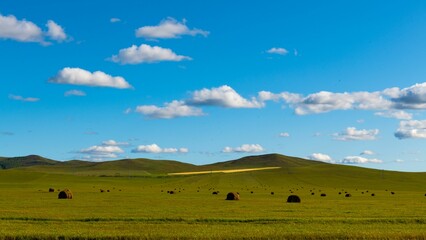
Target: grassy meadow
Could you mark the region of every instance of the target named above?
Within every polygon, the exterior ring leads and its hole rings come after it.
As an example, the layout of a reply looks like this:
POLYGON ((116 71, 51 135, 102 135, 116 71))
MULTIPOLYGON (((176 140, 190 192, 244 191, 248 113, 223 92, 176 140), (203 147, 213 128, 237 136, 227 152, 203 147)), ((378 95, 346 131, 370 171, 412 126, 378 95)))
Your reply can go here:
MULTIPOLYGON (((153 174, 133 168, 116 168, 112 162, 110 168, 76 171, 68 166, 38 166, 0 170, 0 239, 134 239, 155 238, 188 239, 192 238, 211 239, 401 239, 426 239, 426 174, 383 171, 338 165, 301 163, 291 165, 285 158, 280 168, 261 171, 174 176, 168 176, 166 172, 173 172, 174 167, 153 174), (73 200, 59 200, 57 189, 69 188, 73 193, 73 200), (240 201, 225 201, 226 194, 232 191, 240 193, 240 201), (285 203, 290 194, 300 195, 301 203, 285 203), (345 197, 345 192, 350 193, 352 197, 345 197), (48 192, 48 188, 54 188, 55 192, 48 192), (219 190, 217 196, 211 193, 219 190), (176 194, 167 194, 173 190, 176 194)), ((213 169, 231 169, 227 164, 207 167, 213 169)), ((235 162, 235 167, 242 162, 235 162)))

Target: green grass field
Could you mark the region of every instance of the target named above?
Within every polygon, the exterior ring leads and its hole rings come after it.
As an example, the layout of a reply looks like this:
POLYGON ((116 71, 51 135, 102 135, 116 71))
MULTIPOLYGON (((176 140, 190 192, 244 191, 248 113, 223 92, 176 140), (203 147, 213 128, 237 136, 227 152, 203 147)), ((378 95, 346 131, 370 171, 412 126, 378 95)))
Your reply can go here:
MULTIPOLYGON (((176 166, 153 173, 147 170, 123 166, 118 167, 112 163, 107 167, 91 169, 86 166, 83 171, 75 171, 80 166, 38 166, 0 170, 0 239, 140 239, 148 238, 171 239, 324 239, 426 239, 426 174, 393 172, 319 163, 280 158, 281 163, 275 162, 269 164, 279 164, 281 169, 236 173, 222 173, 181 176, 167 176, 176 166), (50 187, 57 189, 69 188, 73 193, 73 200, 57 200, 58 192, 47 192, 50 187), (226 193, 232 191, 239 192, 241 199, 237 201, 225 201, 226 193), (291 192, 301 197, 302 203, 285 203, 291 192), (219 195, 213 195, 212 191, 219 191, 219 195), (353 196, 346 199, 345 192, 353 196), (167 194, 171 189, 177 194, 167 194), (100 189, 106 190, 101 194, 100 189)), ((237 162, 198 167, 188 166, 189 170, 198 169, 226 169, 242 167, 265 167, 254 160, 248 163, 237 162)))

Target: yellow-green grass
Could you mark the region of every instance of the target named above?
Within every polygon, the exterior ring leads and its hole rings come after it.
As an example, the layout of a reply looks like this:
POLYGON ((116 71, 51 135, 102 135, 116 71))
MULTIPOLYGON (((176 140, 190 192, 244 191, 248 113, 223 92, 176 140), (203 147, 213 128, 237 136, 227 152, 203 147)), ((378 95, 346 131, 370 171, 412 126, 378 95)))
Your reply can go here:
MULTIPOLYGON (((11 239, 59 239, 109 238, 113 239, 164 238, 199 238, 210 239, 239 238, 254 239, 261 238, 286 239, 426 239, 426 173, 402 173, 326 164, 296 165, 261 171, 180 176, 167 176, 163 174, 144 176, 136 173, 132 176, 125 176, 125 170, 109 177, 101 177, 93 170, 87 175, 63 169, 25 168, 0 171, 0 238, 11 239), (48 193, 50 187, 57 189, 70 188, 74 195, 72 200, 57 200, 58 192, 48 193), (241 199, 237 201, 225 201, 226 192, 239 191, 241 199), (286 197, 296 193, 302 200, 301 204, 286 203, 286 197), (346 199, 345 192, 351 193, 352 197, 346 199), (213 195, 212 191, 219 191, 219 195, 213 195), (327 197, 321 197, 320 193, 326 193, 327 197), (167 194, 172 189, 176 194, 167 194), (100 189, 106 190, 101 194, 100 189)), ((102 170, 115 171, 107 168, 102 170)))

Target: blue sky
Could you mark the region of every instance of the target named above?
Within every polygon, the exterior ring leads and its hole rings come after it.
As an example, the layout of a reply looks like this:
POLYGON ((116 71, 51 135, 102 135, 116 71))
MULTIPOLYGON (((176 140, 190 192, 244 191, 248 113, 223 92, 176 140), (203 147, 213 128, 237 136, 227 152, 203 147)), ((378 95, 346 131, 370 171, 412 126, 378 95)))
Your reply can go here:
POLYGON ((0 7, 0 156, 17 156, 35 154, 58 160, 82 159, 96 161, 130 158, 172 159, 197 164, 204 164, 257 154, 276 153, 335 163, 404 171, 426 171, 426 113, 426 3, 422 1, 266 1, 72 1, 34 1, 2 0, 0 7))

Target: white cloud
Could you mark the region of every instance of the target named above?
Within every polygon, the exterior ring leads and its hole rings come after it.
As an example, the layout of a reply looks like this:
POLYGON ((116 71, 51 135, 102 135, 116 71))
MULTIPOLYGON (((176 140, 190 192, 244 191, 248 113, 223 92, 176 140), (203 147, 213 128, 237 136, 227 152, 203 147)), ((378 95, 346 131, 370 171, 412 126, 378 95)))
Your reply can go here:
POLYGON ((16 95, 14 95, 10 94, 9 97, 10 99, 18 101, 27 102, 36 102, 40 100, 39 98, 31 97, 24 97, 16 95))
POLYGON ((119 153, 120 154, 125 152, 119 147, 117 146, 106 146, 102 145, 100 146, 96 145, 85 149, 80 150, 79 153, 85 154, 89 156, 86 156, 87 159, 96 159, 101 160, 105 158, 117 158, 119 153))
POLYGON ((117 18, 112 18, 111 17, 110 22, 113 23, 121 22, 121 19, 117 18))
POLYGON ((135 112, 140 113, 150 118, 156 119, 160 118, 164 119, 168 119, 180 117, 199 116, 203 116, 204 114, 200 108, 192 107, 187 105, 182 101, 177 101, 175 100, 170 103, 166 103, 164 107, 158 107, 154 105, 145 105, 136 107, 135 112))
POLYGON ((59 25, 53 21, 51 20, 49 20, 46 25, 48 28, 47 36, 51 38, 53 40, 57 40, 55 41, 61 42, 67 39, 67 35, 65 33, 64 29, 59 25))
POLYGON ((49 20, 46 25, 48 29, 47 28, 47 32, 43 32, 41 28, 34 23, 25 19, 19 20, 14 16, 12 15, 5 16, 0 14, 0 38, 14 40, 22 42, 37 42, 43 45, 48 45, 52 43, 46 41, 45 38, 46 36, 53 40, 60 42, 66 40, 67 36, 65 33, 63 28, 52 20, 49 20))
POLYGON ((226 147, 221 151, 225 153, 239 152, 250 153, 263 152, 264 150, 264 149, 261 145, 257 144, 244 144, 239 147, 234 148, 230 147, 226 147))
POLYGON ((124 64, 154 63, 165 61, 172 61, 177 62, 185 60, 192 60, 190 57, 176 54, 170 49, 157 46, 152 46, 145 44, 141 44, 140 46, 132 45, 131 47, 119 50, 118 55, 113 55, 110 59, 114 62, 124 64))
POLYGON ((334 162, 330 156, 326 154, 320 153, 314 153, 310 155, 307 158, 311 160, 313 160, 325 162, 332 163, 334 162))
POLYGON ((407 121, 401 121, 399 125, 399 127, 395 133, 395 137, 399 139, 419 138, 423 139, 426 138, 426 120, 409 120, 407 121))
POLYGON ((301 115, 316 113, 321 113, 328 112, 336 110, 348 110, 352 109, 365 110, 380 110, 389 109, 392 105, 391 101, 386 99, 382 96, 381 92, 369 92, 337 93, 322 91, 317 93, 311 94, 304 98, 299 102, 295 103, 291 102, 289 103, 294 105, 296 114, 301 115))
POLYGON ((426 109, 426 82, 423 83, 417 84, 416 84, 406 88, 399 90, 399 88, 392 88, 392 91, 389 90, 387 91, 393 93, 388 95, 393 96, 392 101, 396 103, 396 108, 403 109, 426 109))
POLYGON ((334 138, 334 139, 343 141, 358 140, 375 140, 377 135, 378 135, 379 131, 378 129, 374 129, 368 130, 364 129, 358 130, 354 127, 348 127, 345 131, 338 133, 333 134, 334 138))
POLYGON ((137 37, 142 37, 148 39, 157 39, 164 38, 162 39, 173 38, 178 38, 183 35, 189 35, 193 36, 197 35, 201 35, 206 37, 210 32, 199 29, 193 28, 195 29, 189 29, 186 24, 186 21, 179 22, 172 18, 168 18, 161 21, 158 25, 154 26, 145 26, 137 29, 135 33, 137 37))
POLYGON ((192 105, 217 106, 229 108, 260 108, 265 105, 261 102, 260 102, 255 98, 248 100, 242 97, 233 89, 226 85, 217 88, 213 88, 209 89, 205 88, 201 90, 194 91, 192 94, 192 98, 186 102, 192 105))
POLYGON ((43 42, 43 33, 41 29, 37 25, 32 22, 25 19, 19 21, 15 16, 11 15, 7 16, 0 15, 0 38, 9 39, 24 42, 43 42))
POLYGON ((281 137, 290 137, 290 134, 286 132, 283 132, 278 135, 281 137))
POLYGON ((374 155, 375 153, 373 151, 369 150, 364 150, 364 151, 359 154, 362 155, 374 155))
POLYGON ((121 89, 132 88, 132 87, 124 78, 119 76, 117 77, 112 77, 112 76, 100 71, 96 71, 92 73, 86 70, 79 68, 72 68, 66 67, 59 71, 57 75, 49 79, 50 84, 51 83, 63 84, 80 85, 98 87, 108 87, 117 88, 121 89))
POLYGON ((132 150, 132 153, 187 153, 190 151, 186 148, 162 148, 156 144, 152 144, 150 145, 141 145, 132 150))
POLYGON ((288 50, 287 50, 283 48, 276 48, 274 47, 272 48, 268 50, 267 49, 267 53, 274 54, 284 55, 288 54, 288 50))
POLYGON ((389 118, 393 118, 403 120, 408 120, 412 119, 412 114, 410 113, 408 113, 402 110, 388 110, 390 111, 382 112, 377 112, 373 115, 389 118))
POLYGON ((114 140, 108 140, 101 143, 103 144, 101 145, 106 146, 127 146, 130 144, 127 142, 118 142, 114 140))
POLYGON ((400 163, 406 162, 404 160, 400 159, 396 159, 395 162, 400 163))
POLYGON ((281 100, 287 103, 294 104, 302 101, 303 99, 303 97, 299 94, 284 92, 276 94, 273 93, 268 91, 261 91, 258 93, 258 97, 259 101, 263 102, 268 101, 273 101, 277 102, 281 100))
POLYGON ((342 161, 342 163, 347 164, 358 164, 375 163, 383 163, 383 161, 378 159, 370 159, 358 156, 346 156, 342 161))
POLYGON ((86 93, 82 91, 78 90, 68 90, 70 91, 66 91, 64 94, 64 96, 68 97, 69 96, 86 96, 86 93))

